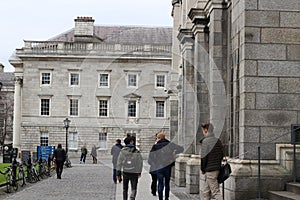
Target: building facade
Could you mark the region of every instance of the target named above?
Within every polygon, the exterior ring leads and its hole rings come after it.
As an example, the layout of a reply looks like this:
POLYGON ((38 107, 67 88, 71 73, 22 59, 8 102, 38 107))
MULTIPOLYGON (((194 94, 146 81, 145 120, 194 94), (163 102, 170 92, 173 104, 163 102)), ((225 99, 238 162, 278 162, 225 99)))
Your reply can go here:
MULTIPOLYGON (((300 82, 300 4, 299 0, 280 1, 276 0, 172 0, 173 9, 172 14, 174 20, 173 43, 172 51, 173 55, 172 66, 179 71, 179 83, 174 92, 178 98, 173 98, 171 104, 171 111, 179 110, 171 114, 171 124, 170 131, 180 138, 190 154, 199 154, 199 141, 202 136, 199 124, 210 121, 215 125, 215 135, 221 139, 225 147, 225 153, 229 158, 233 171, 231 177, 225 183, 225 199, 253 199, 257 197, 258 189, 258 151, 261 150, 261 196, 267 198, 269 190, 281 190, 285 189, 285 183, 292 180, 292 165, 291 124, 300 124, 299 112, 300 108, 299 100, 300 96, 299 86, 300 82)), ((199 182, 200 194, 203 190, 204 176, 200 174, 199 182)))
POLYGON ((155 140, 155 135, 160 129, 169 134, 169 97, 165 91, 171 81, 171 48, 172 28, 164 27, 105 26, 94 25, 94 20, 90 17, 77 17, 75 21, 75 28, 45 41, 26 41, 23 47, 16 50, 16 55, 9 61, 15 68, 16 85, 15 90, 14 146, 24 150, 36 151, 36 146, 66 144, 66 138, 68 142, 69 156, 79 155, 81 146, 86 145, 89 150, 94 145, 100 147, 100 151, 108 152, 117 139, 123 139, 127 134, 134 135, 138 146, 145 157, 155 140), (63 122, 66 117, 71 121, 67 134, 63 122))

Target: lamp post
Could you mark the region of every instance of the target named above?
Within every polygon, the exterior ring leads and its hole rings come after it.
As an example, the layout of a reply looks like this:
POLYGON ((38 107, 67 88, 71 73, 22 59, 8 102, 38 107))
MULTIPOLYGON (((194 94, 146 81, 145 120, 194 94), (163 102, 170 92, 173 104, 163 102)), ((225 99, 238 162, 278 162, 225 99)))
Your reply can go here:
POLYGON ((64 120, 64 126, 66 130, 66 155, 68 152, 68 129, 71 121, 67 118, 64 120))

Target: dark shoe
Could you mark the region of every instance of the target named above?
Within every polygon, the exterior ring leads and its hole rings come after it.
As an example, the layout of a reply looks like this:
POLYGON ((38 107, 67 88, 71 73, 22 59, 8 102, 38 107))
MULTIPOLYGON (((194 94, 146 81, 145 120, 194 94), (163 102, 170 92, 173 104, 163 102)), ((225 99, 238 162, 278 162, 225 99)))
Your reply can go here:
POLYGON ((119 182, 120 184, 122 181, 122 179, 120 179, 119 182))
POLYGON ((155 195, 157 194, 152 192, 152 195, 155 196, 157 196, 155 195))

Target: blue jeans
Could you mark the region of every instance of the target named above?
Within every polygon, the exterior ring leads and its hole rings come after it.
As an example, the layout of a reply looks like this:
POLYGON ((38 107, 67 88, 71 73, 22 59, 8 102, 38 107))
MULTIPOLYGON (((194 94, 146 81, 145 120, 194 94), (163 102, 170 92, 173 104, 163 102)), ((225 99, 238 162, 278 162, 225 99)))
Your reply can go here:
POLYGON ((81 160, 84 164, 86 159, 86 154, 82 153, 81 155, 80 162, 81 160))
POLYGON ((169 199, 170 185, 171 172, 172 166, 171 167, 170 165, 158 170, 157 170, 158 188, 158 192, 159 200, 163 200, 163 191, 165 188, 165 200, 167 200, 169 199))

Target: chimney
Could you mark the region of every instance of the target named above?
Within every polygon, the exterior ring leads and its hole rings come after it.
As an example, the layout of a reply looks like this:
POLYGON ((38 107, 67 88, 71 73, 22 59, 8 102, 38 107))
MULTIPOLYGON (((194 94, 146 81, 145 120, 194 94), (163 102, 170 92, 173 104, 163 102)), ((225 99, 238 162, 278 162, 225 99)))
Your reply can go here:
POLYGON ((78 17, 74 20, 75 22, 74 37, 75 41, 86 42, 91 42, 93 38, 94 32, 94 22, 95 20, 90 17, 78 17))

